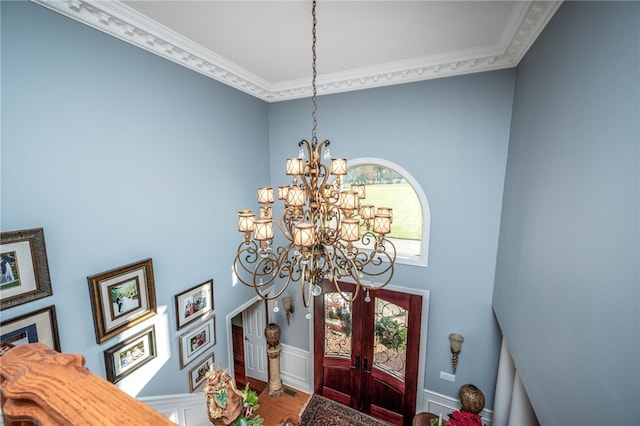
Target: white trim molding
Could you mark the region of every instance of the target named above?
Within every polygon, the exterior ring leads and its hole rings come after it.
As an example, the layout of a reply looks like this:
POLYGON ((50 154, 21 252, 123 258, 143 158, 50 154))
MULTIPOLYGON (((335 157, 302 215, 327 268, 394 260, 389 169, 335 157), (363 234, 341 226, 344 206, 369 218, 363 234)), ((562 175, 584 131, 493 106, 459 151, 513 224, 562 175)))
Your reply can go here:
POLYGON ((281 366, 281 377, 283 384, 308 394, 313 393, 313 381, 311 375, 313 372, 313 358, 310 353, 292 346, 281 344, 280 364, 281 366))
MULTIPOLYGON (((308 97, 312 95, 311 78, 273 84, 150 19, 119 1, 113 0, 30 0, 33 2, 136 46, 268 102, 308 97)), ((396 62, 339 73, 319 75, 317 81, 318 95, 350 91, 506 68, 516 67, 562 2, 540 0, 518 2, 513 24, 505 34, 499 45, 492 47, 419 58, 409 61, 396 62)))
POLYGON ((169 395, 139 398, 139 400, 151 408, 167 417, 171 421, 182 426, 210 426, 211 422, 208 416, 207 403, 206 395, 202 392, 197 393, 169 395))

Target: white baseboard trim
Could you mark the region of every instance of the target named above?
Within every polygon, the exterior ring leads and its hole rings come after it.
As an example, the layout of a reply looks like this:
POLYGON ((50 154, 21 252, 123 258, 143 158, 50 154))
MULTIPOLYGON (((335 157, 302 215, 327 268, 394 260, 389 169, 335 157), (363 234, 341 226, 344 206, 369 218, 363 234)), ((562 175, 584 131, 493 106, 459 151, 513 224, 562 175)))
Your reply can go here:
MULTIPOLYGON (((418 407, 417 411, 421 412, 425 411, 439 415, 441 413, 444 419, 449 419, 448 415, 452 412, 460 409, 460 404, 459 400, 442 394, 425 389, 423 393, 423 407, 418 407)), ((490 426, 492 425, 493 414, 492 410, 485 409, 479 414, 481 415, 483 424, 490 426)))
POLYGON ((280 356, 281 379, 284 384, 305 393, 312 393, 313 389, 313 381, 309 374, 313 374, 313 360, 309 352, 287 345, 281 344, 282 350, 280 356))

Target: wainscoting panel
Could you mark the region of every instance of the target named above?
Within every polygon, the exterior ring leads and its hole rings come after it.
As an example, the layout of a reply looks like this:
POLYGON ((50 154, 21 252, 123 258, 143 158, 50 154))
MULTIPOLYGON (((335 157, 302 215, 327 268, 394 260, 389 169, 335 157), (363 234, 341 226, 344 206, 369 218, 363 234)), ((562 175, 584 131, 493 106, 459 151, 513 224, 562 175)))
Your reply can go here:
POLYGON ((312 357, 309 352, 287 345, 281 344, 282 349, 280 357, 281 375, 281 379, 284 384, 305 393, 312 393, 312 379, 309 375, 313 373, 312 357))
POLYGON ((203 392, 198 393, 139 398, 140 401, 164 415, 176 424, 183 426, 210 426, 211 422, 209 421, 206 403, 206 398, 203 392))
MULTIPOLYGON (((444 420, 448 419, 448 414, 452 412, 460 409, 460 405, 459 400, 451 397, 424 389, 423 404, 424 404, 421 410, 419 406, 416 411, 421 412, 425 411, 439 415, 442 414, 444 420)), ((493 414, 492 410, 484 409, 480 414, 482 418, 482 422, 487 426, 492 426, 493 414)))

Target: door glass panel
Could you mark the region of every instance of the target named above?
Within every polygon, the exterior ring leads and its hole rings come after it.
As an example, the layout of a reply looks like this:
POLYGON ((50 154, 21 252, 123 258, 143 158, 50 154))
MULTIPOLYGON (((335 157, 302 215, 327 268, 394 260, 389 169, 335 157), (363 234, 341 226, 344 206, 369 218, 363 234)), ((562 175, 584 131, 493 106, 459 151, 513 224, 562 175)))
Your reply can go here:
POLYGON ((407 325, 408 311, 397 305, 377 297, 375 302, 374 325, 374 368, 377 368, 403 381, 405 377, 407 333, 407 325))
POLYGON ((324 298, 325 346, 324 350, 325 356, 330 356, 347 358, 351 358, 352 307, 351 303, 346 300, 351 298, 351 293, 343 292, 344 298, 339 292, 332 292, 330 293, 324 293, 324 298))

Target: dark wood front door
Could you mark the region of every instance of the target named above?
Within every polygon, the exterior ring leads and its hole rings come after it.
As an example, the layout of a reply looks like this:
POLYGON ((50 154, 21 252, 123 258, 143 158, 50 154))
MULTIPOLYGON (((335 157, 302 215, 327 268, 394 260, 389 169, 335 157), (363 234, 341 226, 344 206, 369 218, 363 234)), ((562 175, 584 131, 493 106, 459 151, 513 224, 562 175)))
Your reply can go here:
POLYGON ((347 301, 355 289, 354 285, 340 284, 343 297, 331 282, 323 284, 323 294, 314 299, 315 393, 326 397, 396 425, 411 425, 416 408, 422 296, 397 292, 385 289, 361 293, 353 303, 347 301))

